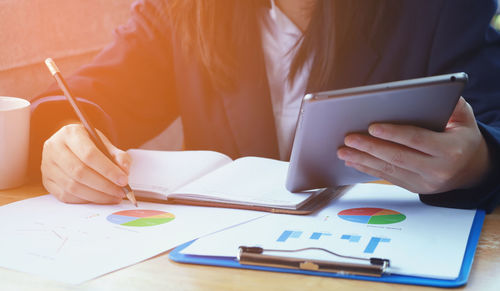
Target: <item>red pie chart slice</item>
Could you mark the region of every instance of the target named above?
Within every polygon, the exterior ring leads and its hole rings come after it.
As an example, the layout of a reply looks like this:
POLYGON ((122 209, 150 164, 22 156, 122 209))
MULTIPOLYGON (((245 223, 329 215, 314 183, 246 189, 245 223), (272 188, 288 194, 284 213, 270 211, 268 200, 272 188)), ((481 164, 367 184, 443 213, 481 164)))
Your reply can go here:
POLYGON ((406 216, 400 212, 388 209, 378 208, 354 208, 348 209, 338 212, 338 217, 344 220, 356 223, 367 224, 392 224, 400 222, 405 220, 406 216))

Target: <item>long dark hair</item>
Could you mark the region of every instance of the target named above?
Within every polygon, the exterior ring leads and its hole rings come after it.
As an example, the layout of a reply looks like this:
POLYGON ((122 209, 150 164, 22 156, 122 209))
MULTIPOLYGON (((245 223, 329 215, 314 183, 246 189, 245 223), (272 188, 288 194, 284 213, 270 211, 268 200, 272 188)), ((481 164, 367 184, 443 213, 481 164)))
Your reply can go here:
MULTIPOLYGON (((238 63, 235 52, 238 47, 249 45, 258 32, 259 13, 262 7, 270 5, 268 0, 169 0, 166 9, 174 30, 184 49, 190 54, 198 56, 202 64, 209 74, 216 85, 229 88, 233 83, 233 73, 238 63)), ((289 80, 293 80, 296 74, 311 55, 314 55, 307 90, 314 90, 325 89, 334 74, 335 60, 338 50, 335 45, 343 42, 348 36, 343 28, 355 18, 355 14, 359 7, 354 0, 318 0, 313 8, 311 20, 304 34, 292 63, 289 75, 289 80)))

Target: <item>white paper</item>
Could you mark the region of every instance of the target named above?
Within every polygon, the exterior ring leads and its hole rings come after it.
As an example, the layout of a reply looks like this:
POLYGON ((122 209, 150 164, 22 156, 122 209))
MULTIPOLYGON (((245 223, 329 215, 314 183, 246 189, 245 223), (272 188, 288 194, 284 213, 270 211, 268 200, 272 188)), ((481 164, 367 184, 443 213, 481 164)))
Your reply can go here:
POLYGON ((129 178, 131 187, 135 190, 140 190, 149 191, 167 194, 219 167, 232 161, 229 157, 220 153, 212 151, 164 151, 142 150, 133 149, 126 151, 131 155, 132 161, 129 178))
MULTIPOLYGON (((139 210, 154 210, 166 212, 160 216, 166 217, 165 223, 149 226, 127 226, 120 224, 130 220, 130 216, 116 216, 115 212, 126 210, 138 210, 127 201, 119 205, 74 205, 61 203, 52 196, 47 195, 13 203, 0 207, 0 266, 11 269, 37 274, 68 283, 79 283, 144 260, 170 249, 178 245, 215 231, 265 215, 265 213, 250 211, 215 208, 180 206, 139 202, 139 210)), ((131 223, 145 224, 148 220, 135 220, 131 223)), ((133 212, 134 215, 142 212, 133 212)))
MULTIPOLYGON (((475 210, 450 209, 428 206, 419 201, 418 195, 395 186, 372 184, 358 184, 346 194, 321 211, 311 216, 277 215, 273 214, 200 239, 187 248, 181 253, 195 255, 208 255, 228 257, 235 257, 239 246, 259 246, 269 249, 295 249, 307 247, 320 247, 345 255, 368 258, 375 257, 391 259, 390 272, 396 274, 447 279, 454 279, 458 277, 473 219, 475 214, 475 210), (364 220, 364 216, 354 217, 338 214, 345 209, 362 208, 378 208, 396 211, 405 216, 404 220, 398 215, 393 216, 395 223, 381 224, 355 222, 341 218, 364 220)), ((269 253, 276 255, 340 261, 346 261, 324 253, 308 251, 300 253, 269 253)), ((382 218, 383 223, 386 218, 382 218)))
POLYGON ((175 191, 173 194, 179 193, 185 197, 201 197, 203 196, 230 201, 236 201, 251 204, 293 208, 301 203, 310 196, 312 192, 291 193, 285 188, 285 184, 288 167, 288 162, 258 157, 243 157, 212 172, 175 191))

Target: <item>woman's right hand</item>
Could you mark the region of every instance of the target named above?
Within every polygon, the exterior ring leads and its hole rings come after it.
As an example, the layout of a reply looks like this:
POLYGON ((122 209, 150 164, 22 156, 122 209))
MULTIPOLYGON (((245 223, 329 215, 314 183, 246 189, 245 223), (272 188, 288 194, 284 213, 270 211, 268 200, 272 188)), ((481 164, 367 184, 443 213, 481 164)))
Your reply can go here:
POLYGON ((102 133, 98 131, 99 135, 119 166, 107 158, 95 145, 90 138, 82 124, 71 124, 63 127, 44 142, 42 157, 41 168, 43 184, 48 191, 62 201, 68 203, 118 204, 125 196, 122 187, 128 184, 128 176, 131 159, 127 153, 115 147, 102 133))

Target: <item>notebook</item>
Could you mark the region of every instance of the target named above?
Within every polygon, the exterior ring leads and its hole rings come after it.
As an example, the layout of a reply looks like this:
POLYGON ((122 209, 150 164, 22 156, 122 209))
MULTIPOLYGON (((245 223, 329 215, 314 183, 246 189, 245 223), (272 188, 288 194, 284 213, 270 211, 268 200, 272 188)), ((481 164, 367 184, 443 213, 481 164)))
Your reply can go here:
POLYGON ((292 193, 285 188, 285 181, 288 168, 288 162, 258 157, 245 157, 234 160, 223 154, 212 151, 158 151, 134 149, 128 151, 132 158, 129 181, 130 185, 135 192, 138 199, 147 201, 175 203, 205 206, 213 206, 248 209, 282 213, 303 214, 311 213, 341 193, 345 187, 341 187, 329 189, 320 189, 292 193))

